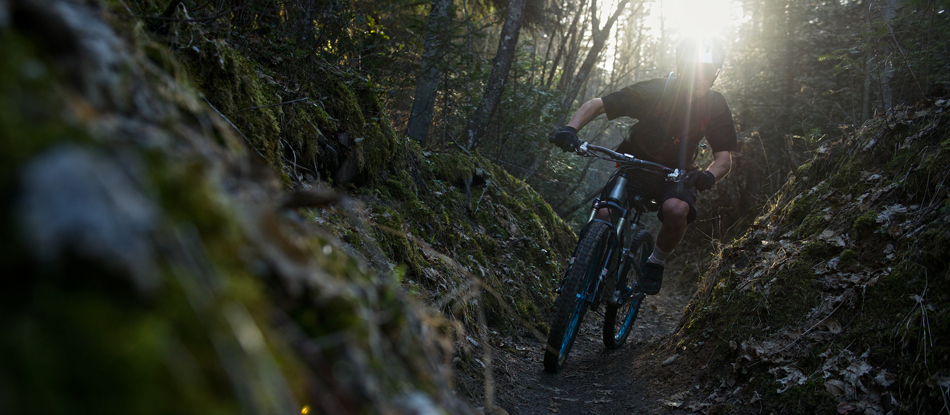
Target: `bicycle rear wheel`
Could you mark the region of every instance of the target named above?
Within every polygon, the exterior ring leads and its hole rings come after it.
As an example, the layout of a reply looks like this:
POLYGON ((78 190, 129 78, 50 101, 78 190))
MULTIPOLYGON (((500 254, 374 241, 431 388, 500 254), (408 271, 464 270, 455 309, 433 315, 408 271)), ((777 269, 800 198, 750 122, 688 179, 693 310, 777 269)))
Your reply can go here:
POLYGON ((605 311, 603 338, 606 348, 613 349, 621 347, 625 342, 637 317, 640 306, 645 295, 639 291, 637 282, 642 274, 642 267, 653 251, 653 239, 651 234, 645 231, 639 231, 632 238, 631 247, 623 264, 617 282, 617 286, 620 293, 617 304, 608 304, 605 311))
POLYGON ((587 310, 589 297, 594 283, 598 278, 603 269, 605 252, 608 240, 612 231, 608 223, 602 222, 592 222, 582 237, 575 252, 575 259, 565 278, 562 291, 555 301, 555 315, 552 321, 548 339, 545 350, 544 363, 544 370, 557 373, 563 366, 571 349, 584 316, 587 310))

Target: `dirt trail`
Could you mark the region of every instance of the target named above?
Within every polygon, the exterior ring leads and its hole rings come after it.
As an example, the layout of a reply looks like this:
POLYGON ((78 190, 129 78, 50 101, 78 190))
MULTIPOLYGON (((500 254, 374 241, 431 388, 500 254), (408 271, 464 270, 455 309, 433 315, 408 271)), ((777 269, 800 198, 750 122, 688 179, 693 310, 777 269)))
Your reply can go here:
POLYGON ((691 368, 678 367, 680 362, 675 360, 665 366, 661 364, 675 354, 667 339, 678 324, 684 307, 689 298, 687 293, 663 291, 660 296, 648 297, 635 328, 624 347, 617 350, 606 350, 601 339, 603 317, 598 313, 588 312, 565 368, 558 374, 543 372, 542 342, 532 338, 512 339, 508 347, 496 348, 494 378, 496 389, 496 404, 511 415, 556 414, 653 414, 657 413, 678 414, 692 413, 701 408, 689 408, 687 402, 695 398, 695 385, 681 384, 693 376, 681 376, 691 368))

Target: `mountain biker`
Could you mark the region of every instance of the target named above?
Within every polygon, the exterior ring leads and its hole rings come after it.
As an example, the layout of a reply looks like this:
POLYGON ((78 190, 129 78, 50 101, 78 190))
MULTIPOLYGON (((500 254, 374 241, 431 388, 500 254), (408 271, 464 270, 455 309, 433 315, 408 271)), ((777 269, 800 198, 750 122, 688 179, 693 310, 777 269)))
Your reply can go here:
MULTIPOLYGON (((732 162, 731 153, 737 149, 737 139, 731 112, 722 94, 710 89, 723 66, 724 50, 722 42, 715 38, 687 38, 678 45, 676 52, 677 75, 640 82, 604 96, 590 100, 580 107, 567 125, 551 137, 550 141, 566 151, 575 151, 581 143, 577 136, 578 131, 599 115, 605 113, 610 121, 622 115, 639 120, 615 151, 631 154, 638 158, 687 171, 685 186, 638 177, 628 183, 636 183, 657 201, 660 206, 658 217, 662 224, 657 236, 654 250, 644 267, 640 283, 643 292, 650 295, 660 292, 665 261, 684 235, 688 224, 693 222, 696 216, 695 199, 697 192, 708 190, 730 171, 732 162), (713 162, 704 170, 700 170, 695 161, 699 142, 705 137, 712 150, 713 162)), ((608 220, 607 208, 597 212, 597 218, 608 220)))

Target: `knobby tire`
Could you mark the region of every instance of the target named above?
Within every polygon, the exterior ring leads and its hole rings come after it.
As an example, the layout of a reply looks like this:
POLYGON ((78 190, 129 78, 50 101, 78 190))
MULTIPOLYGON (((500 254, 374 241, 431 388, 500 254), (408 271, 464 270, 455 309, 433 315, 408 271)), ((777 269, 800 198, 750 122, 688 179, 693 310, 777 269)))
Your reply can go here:
POLYGON ((556 373, 562 369, 576 337, 588 306, 587 301, 593 284, 598 278, 604 264, 603 258, 612 229, 609 224, 602 222, 592 222, 580 240, 576 249, 574 262, 566 275, 561 294, 554 300, 555 315, 552 321, 545 351, 544 370, 556 373))
MULTIPOLYGON (((605 311, 603 338, 605 347, 609 349, 616 349, 622 346, 628 337, 638 314, 643 297, 639 292, 631 292, 621 304, 608 304, 605 311)), ((637 282, 642 274, 642 267, 653 251, 653 239, 651 234, 643 230, 633 235, 627 260, 625 261, 616 285, 623 295, 624 291, 636 290, 637 282)), ((608 276, 609 279, 615 276, 608 276)))

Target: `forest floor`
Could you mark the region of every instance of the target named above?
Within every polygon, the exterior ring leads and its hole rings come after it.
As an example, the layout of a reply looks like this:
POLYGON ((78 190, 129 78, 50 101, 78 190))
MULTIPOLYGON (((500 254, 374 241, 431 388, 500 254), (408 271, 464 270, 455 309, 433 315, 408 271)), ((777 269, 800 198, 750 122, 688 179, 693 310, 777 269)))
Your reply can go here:
MULTIPOLYGON (((692 293, 665 288, 660 295, 648 297, 645 301, 635 327, 624 346, 616 350, 607 350, 601 341, 603 308, 587 314, 564 369, 556 375, 543 371, 543 341, 532 337, 510 338, 499 347, 493 347, 495 404, 511 415, 554 414, 606 414, 619 412, 629 414, 680 414, 695 413, 701 410, 698 385, 692 385, 691 380, 701 376, 701 368, 685 367, 685 361, 678 359, 670 336, 678 326, 684 308, 692 293)), ((495 415, 505 412, 495 411, 495 415)))

